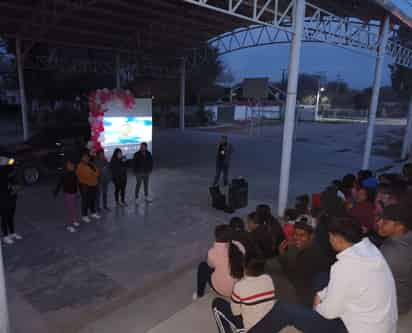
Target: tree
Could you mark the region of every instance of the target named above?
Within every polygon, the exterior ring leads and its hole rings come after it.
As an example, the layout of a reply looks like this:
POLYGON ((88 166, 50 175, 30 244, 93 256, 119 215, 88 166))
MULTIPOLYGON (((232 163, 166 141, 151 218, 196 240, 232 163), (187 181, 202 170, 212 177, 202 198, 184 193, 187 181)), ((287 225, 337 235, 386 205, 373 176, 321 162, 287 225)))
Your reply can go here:
POLYGON ((353 102, 355 107, 357 110, 361 110, 368 109, 372 93, 372 89, 370 88, 366 88, 360 92, 355 94, 353 98, 353 102))
POLYGON ((225 66, 219 58, 217 49, 208 46, 207 57, 205 61, 201 63, 194 67, 192 71, 189 73, 188 78, 189 101, 195 99, 200 106, 202 96, 201 91, 214 86, 218 78, 225 70, 225 66))
POLYGON ((315 96, 316 96, 320 83, 320 78, 318 75, 314 75, 304 73, 299 75, 298 86, 298 99, 302 99, 308 96, 308 95, 315 96))

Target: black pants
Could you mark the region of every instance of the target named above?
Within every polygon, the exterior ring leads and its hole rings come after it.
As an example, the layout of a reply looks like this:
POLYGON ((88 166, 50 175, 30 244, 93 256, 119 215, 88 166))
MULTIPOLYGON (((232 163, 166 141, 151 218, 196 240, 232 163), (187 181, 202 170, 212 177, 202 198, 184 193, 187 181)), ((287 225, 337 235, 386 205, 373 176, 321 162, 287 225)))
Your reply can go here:
POLYGON ((206 262, 201 262, 198 267, 197 276, 197 293, 198 297, 203 297, 205 293, 205 291, 207 284, 213 289, 211 278, 214 271, 214 269, 209 266, 206 262))
POLYGON ((118 203, 119 203, 119 196, 121 201, 123 204, 125 201, 125 194, 127 182, 124 180, 119 179, 114 181, 115 191, 114 196, 115 194, 115 202, 118 203))
POLYGON ((90 186, 82 184, 80 185, 81 203, 81 210, 82 216, 86 216, 90 213, 92 214, 96 213, 96 208, 95 206, 96 202, 97 190, 96 186, 90 186))
POLYGON ((215 298, 212 304, 212 308, 213 314, 215 318, 219 333, 232 333, 233 331, 230 325, 230 323, 238 329, 242 329, 243 325, 242 316, 234 316, 231 310, 231 306, 229 302, 221 298, 215 298), (217 310, 224 315, 226 319, 219 317, 219 315, 216 315, 215 310, 217 310), (218 324, 219 321, 223 327, 218 324))
POLYGON ((288 304, 281 301, 277 301, 272 310, 259 322, 249 330, 249 333, 274 333, 279 332, 284 328, 288 326, 292 326, 301 331, 307 333, 346 333, 348 332, 343 322, 339 319, 330 320, 323 317, 320 314, 313 310, 304 306, 296 304, 288 304))
POLYGON ((223 173, 224 184, 225 186, 228 185, 229 167, 229 165, 225 163, 219 162, 217 162, 216 167, 216 173, 214 181, 214 185, 218 185, 220 180, 221 174, 223 173))
POLYGON ((146 197, 149 195, 149 174, 145 173, 147 174, 141 173, 143 174, 136 174, 136 181, 135 196, 136 200, 139 196, 139 194, 142 182, 143 182, 144 188, 144 193, 146 197))
POLYGON ((11 234, 15 233, 14 223, 14 219, 16 210, 16 205, 15 203, 10 207, 8 208, 3 212, 1 217, 2 221, 2 229, 3 237, 5 237, 11 234))

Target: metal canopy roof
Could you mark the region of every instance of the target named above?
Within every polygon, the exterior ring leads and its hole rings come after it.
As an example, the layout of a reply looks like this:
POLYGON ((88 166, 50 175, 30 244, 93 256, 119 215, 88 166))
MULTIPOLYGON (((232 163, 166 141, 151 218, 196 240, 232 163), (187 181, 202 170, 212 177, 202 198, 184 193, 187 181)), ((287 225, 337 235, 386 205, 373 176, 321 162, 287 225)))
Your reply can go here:
MULTIPOLYGON (((180 0, 42 0, 1 0, 0 5, 0 34, 10 37, 19 36, 24 39, 55 44, 90 48, 115 49, 127 51, 134 49, 162 54, 166 51, 173 54, 178 53, 183 48, 193 48, 213 37, 222 33, 247 25, 246 21, 233 17, 229 17, 221 13, 208 11, 180 0)), ((372 19, 381 19, 385 13, 385 9, 377 4, 383 0, 368 1, 362 0, 343 1, 329 0, 312 0, 311 3, 340 16, 356 17, 364 21, 368 21, 372 19)), ((213 0, 208 1, 215 4, 225 1, 213 0)), ((279 0, 280 6, 287 1, 279 0)), ((265 1, 261 0, 262 7, 265 1)))
POLYGON ((238 19, 227 17, 223 14, 213 13, 180 1, 144 0, 135 1, 131 0, 36 0, 1 0, 0 5, 0 35, 8 37, 15 37, 19 36, 24 40, 60 45, 89 48, 106 49, 128 52, 133 51, 161 56, 181 54, 183 49, 195 48, 212 37, 231 30, 245 23, 238 19))
MULTIPOLYGON (((214 37, 255 23, 270 22, 275 2, 279 13, 286 12, 283 21, 278 24, 280 28, 288 29, 291 21, 290 0, 235 0, 231 1, 223 0, 0 0, 0 36, 12 38, 19 37, 25 42, 26 55, 33 45, 41 43, 57 46, 68 46, 89 49, 97 49, 145 55, 155 62, 161 63, 166 59, 174 59, 186 55, 188 50, 199 49, 214 37), (225 8, 229 2, 237 6, 235 15, 228 15, 223 11, 211 11, 201 7, 225 8), (248 19, 256 8, 259 12, 259 20, 248 19)), ((383 0, 310 0, 307 13, 308 17, 315 14, 317 8, 322 8, 320 19, 329 13, 335 17, 355 19, 362 24, 379 21, 390 12, 392 16, 392 22, 409 24, 410 18, 393 4, 383 0)), ((325 36, 331 31, 323 31, 325 36)), ((346 32, 352 34, 351 30, 346 32)))

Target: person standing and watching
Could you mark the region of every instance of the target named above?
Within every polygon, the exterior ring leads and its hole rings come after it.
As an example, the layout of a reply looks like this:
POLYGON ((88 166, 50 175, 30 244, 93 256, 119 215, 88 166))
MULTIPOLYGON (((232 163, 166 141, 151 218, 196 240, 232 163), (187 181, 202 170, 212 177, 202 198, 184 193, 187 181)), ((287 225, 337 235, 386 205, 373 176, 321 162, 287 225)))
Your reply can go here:
POLYGON ((151 152, 148 149, 147 143, 143 142, 140 146, 140 150, 134 154, 133 163, 133 169, 136 177, 135 200, 137 204, 139 201, 139 194, 142 182, 143 182, 144 188, 145 202, 150 202, 153 200, 149 196, 149 179, 153 169, 153 160, 151 152))
POLYGON ((2 224, 3 242, 10 245, 14 243, 15 240, 20 240, 23 238, 19 234, 15 233, 15 227, 14 222, 17 203, 17 195, 18 189, 16 176, 15 163, 13 159, 5 158, 0 156, 0 213, 2 224))
POLYGON ((397 204, 388 206, 384 208, 382 216, 377 223, 378 227, 378 234, 382 237, 386 238, 380 249, 382 254, 385 258, 391 270, 395 280, 397 295, 398 309, 400 315, 409 312, 412 308, 412 224, 411 213, 406 205, 397 204))
POLYGON ((123 156, 123 152, 120 148, 116 148, 111 159, 110 164, 113 182, 115 187, 115 197, 116 205, 121 206, 126 206, 125 198, 125 194, 127 182, 127 162, 125 156, 123 156))
POLYGON ((218 146, 217 154, 216 159, 216 173, 213 185, 216 186, 219 184, 221 174, 223 173, 224 186, 228 186, 229 172, 230 164, 233 151, 233 147, 228 141, 228 136, 222 136, 221 140, 218 146))
POLYGON ((107 198, 108 194, 108 188, 111 180, 112 180, 110 164, 105 157, 104 150, 98 150, 96 156, 95 164, 99 171, 98 187, 97 192, 97 198, 96 202, 97 210, 99 211, 103 208, 104 210, 109 211, 107 198))
POLYGON ((81 201, 82 221, 86 223, 91 223, 90 217, 98 219, 102 218, 96 213, 96 209, 95 205, 96 203, 97 187, 98 183, 99 171, 95 166, 90 160, 90 156, 88 151, 84 151, 82 155, 81 160, 77 167, 76 172, 78 178, 79 184, 79 188, 81 196, 81 201), (91 215, 89 216, 89 210, 91 215))
POLYGON ((67 160, 65 164, 64 170, 60 177, 57 185, 53 193, 55 198, 63 187, 64 199, 64 203, 66 211, 66 228, 70 233, 77 232, 75 228, 80 226, 77 220, 76 198, 78 190, 78 179, 76 173, 76 169, 75 164, 71 160, 67 160))

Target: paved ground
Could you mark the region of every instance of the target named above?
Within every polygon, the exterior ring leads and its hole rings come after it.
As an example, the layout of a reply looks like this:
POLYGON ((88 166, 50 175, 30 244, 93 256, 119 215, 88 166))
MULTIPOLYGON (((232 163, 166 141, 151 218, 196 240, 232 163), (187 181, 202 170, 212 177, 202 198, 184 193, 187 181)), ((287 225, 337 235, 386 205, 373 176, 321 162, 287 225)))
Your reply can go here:
MULTIPOLYGON (((131 205, 124 209, 115 209, 100 222, 82 226, 80 233, 70 234, 63 229, 62 198, 55 200, 51 194, 53 180, 44 181, 39 185, 24 190, 19 199, 17 219, 18 228, 25 238, 19 245, 4 247, 4 253, 13 333, 78 332, 83 329, 89 332, 102 332, 102 330, 89 330, 93 325, 139 300, 147 299, 131 312, 129 316, 146 307, 151 302, 147 298, 148 293, 172 284, 176 276, 186 276, 185 284, 171 288, 163 307, 142 318, 141 328, 133 332, 143 332, 189 304, 193 278, 188 272, 204 254, 211 239, 213 225, 228 221, 228 216, 209 208, 207 188, 213 177, 215 146, 220 134, 209 131, 189 131, 182 135, 176 131, 163 131, 155 134, 154 149, 156 168, 152 184, 155 201, 150 205, 131 205)), ((361 163, 365 126, 361 124, 299 124, 291 174, 291 198, 299 193, 317 191, 325 184, 349 171, 356 171, 361 163)), ((241 133, 230 137, 235 149, 232 176, 245 176, 250 182, 250 209, 260 202, 276 203, 281 139, 281 128, 277 126, 256 131, 252 137, 241 133)), ((379 168, 391 162, 387 157, 375 157, 372 164, 373 168, 379 168)), ((377 128, 379 136, 384 137, 400 128, 381 126, 377 128)), ((132 194, 134 181, 130 177, 128 190, 129 198, 132 194)), ((126 317, 120 311, 123 323, 126 317)), ((238 214, 246 214, 247 208, 238 214)))

